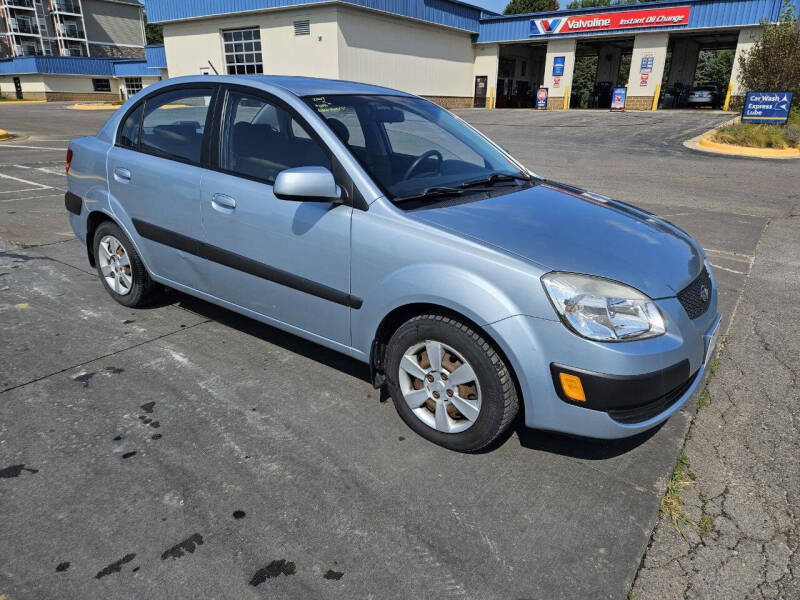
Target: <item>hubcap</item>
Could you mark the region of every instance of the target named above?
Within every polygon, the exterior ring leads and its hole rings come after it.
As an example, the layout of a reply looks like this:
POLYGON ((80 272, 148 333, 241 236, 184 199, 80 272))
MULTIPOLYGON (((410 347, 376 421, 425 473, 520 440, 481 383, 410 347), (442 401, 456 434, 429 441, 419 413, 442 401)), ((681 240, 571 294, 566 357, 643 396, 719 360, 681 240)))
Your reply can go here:
POLYGON ((127 251, 117 238, 112 235, 106 235, 99 242, 98 262, 102 275, 110 288, 119 295, 126 295, 130 292, 133 282, 130 261, 127 251))
POLYGON ((480 414, 481 402, 481 391, 477 377, 472 367, 462 355, 446 344, 433 340, 426 340, 407 349, 400 363, 398 380, 405 401, 414 414, 424 423, 432 428, 445 433, 460 433, 472 426, 480 414))

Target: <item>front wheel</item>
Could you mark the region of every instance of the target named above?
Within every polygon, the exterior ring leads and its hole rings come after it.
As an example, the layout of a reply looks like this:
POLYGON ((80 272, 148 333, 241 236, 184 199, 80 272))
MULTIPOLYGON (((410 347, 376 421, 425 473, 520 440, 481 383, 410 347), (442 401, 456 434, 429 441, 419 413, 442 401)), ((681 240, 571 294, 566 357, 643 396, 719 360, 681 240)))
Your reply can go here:
POLYGON ((510 370, 494 347, 474 328, 454 318, 439 314, 426 314, 411 319, 398 328, 387 345, 385 365, 387 384, 398 413, 412 429, 423 437, 446 448, 463 452, 473 452, 483 449, 508 430, 519 409, 518 397, 510 370))

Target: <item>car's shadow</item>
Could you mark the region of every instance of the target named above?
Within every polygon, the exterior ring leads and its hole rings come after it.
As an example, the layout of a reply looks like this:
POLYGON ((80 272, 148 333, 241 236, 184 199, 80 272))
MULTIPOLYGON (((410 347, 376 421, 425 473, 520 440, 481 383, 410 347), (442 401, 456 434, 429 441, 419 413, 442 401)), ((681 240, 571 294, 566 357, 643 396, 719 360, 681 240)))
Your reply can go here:
MULTIPOLYGON (((371 384, 370 373, 367 365, 345 355, 258 321, 175 290, 168 290, 152 307, 175 305, 208 319, 310 359, 371 384)), ((616 440, 599 440, 527 428, 519 417, 514 426, 479 453, 493 452, 503 446, 515 435, 523 448, 588 460, 604 460, 624 454, 647 441, 660 429, 660 425, 648 431, 628 438, 616 440)), ((380 394, 380 402, 391 400, 383 387, 380 394)))

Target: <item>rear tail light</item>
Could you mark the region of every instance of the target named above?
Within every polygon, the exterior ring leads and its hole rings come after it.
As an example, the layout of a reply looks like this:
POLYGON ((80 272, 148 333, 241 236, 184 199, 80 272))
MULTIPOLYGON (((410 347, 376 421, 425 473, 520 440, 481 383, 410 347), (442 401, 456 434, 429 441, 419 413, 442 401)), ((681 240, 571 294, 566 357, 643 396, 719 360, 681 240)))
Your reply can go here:
POLYGON ((67 151, 66 155, 65 168, 66 173, 68 174, 70 169, 71 163, 73 156, 73 151, 70 147, 67 151))

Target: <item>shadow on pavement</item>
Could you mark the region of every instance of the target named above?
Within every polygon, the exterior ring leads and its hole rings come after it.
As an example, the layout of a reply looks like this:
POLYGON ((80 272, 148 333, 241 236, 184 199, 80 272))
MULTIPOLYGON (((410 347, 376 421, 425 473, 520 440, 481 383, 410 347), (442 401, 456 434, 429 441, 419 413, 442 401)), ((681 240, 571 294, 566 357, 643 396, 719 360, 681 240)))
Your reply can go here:
MULTIPOLYGON (((175 305, 236 330, 310 359, 371 384, 369 369, 367 365, 342 354, 250 318, 175 290, 169 290, 150 307, 175 305)), ((614 440, 599 440, 527 428, 519 417, 517 424, 497 440, 481 451, 481 453, 491 452, 501 447, 515 434, 524 448, 587 460, 604 460, 627 453, 647 441, 660 429, 660 425, 648 431, 629 438, 614 440)), ((391 399, 383 387, 380 395, 381 403, 391 399)))

